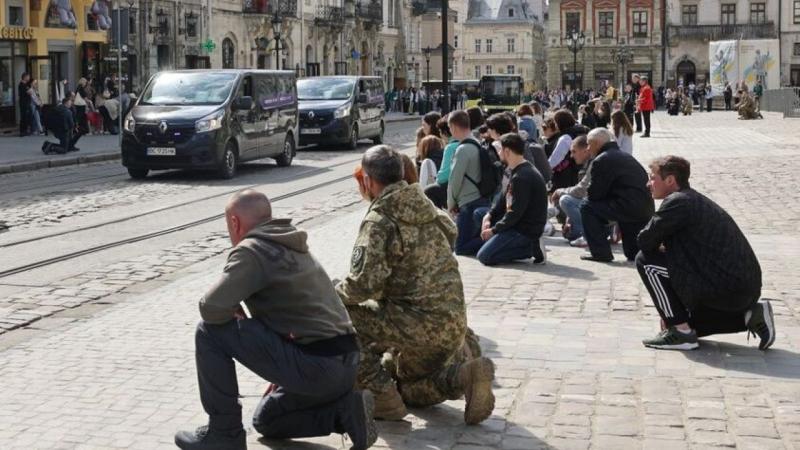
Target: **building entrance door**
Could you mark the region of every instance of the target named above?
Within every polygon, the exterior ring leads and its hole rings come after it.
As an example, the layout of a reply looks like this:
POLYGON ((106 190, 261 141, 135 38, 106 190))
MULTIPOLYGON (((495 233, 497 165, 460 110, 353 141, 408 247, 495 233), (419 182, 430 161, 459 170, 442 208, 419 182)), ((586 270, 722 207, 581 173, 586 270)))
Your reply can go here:
POLYGON ((678 82, 678 85, 682 85, 687 86, 691 83, 695 83, 696 79, 696 70, 695 66, 692 62, 687 60, 682 62, 678 64, 676 73, 678 82))

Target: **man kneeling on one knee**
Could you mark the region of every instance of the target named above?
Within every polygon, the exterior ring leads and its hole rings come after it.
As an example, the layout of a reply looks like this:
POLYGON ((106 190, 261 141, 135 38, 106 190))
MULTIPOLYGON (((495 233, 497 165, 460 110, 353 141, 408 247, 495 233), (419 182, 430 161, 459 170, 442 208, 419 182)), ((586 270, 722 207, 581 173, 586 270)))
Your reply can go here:
POLYGON ((775 330, 772 308, 768 301, 759 301, 762 283, 759 263, 747 240, 732 218, 718 205, 689 186, 690 166, 688 161, 675 155, 656 159, 650 166, 649 187, 654 199, 664 199, 659 209, 638 236, 639 253, 636 259, 637 269, 662 319, 661 331, 656 337, 642 341, 646 347, 686 350, 698 348, 698 338, 707 335, 748 331, 760 337, 759 349, 766 350, 775 340, 775 330))
POLYGON ((246 449, 234 359, 275 386, 258 404, 253 419, 254 428, 267 438, 302 438, 347 432, 353 444, 352 449, 366 449, 378 439, 373 416, 374 401, 370 392, 353 391, 359 363, 359 351, 352 323, 329 278, 319 263, 309 252, 306 233, 295 228, 288 219, 272 219, 270 202, 264 194, 246 189, 232 197, 225 211, 227 227, 233 246, 221 277, 200 301, 201 321, 196 330, 196 361, 201 402, 210 419, 207 425, 193 432, 178 432, 174 440, 181 449, 246 449), (253 318, 246 318, 240 301, 245 302, 253 318))

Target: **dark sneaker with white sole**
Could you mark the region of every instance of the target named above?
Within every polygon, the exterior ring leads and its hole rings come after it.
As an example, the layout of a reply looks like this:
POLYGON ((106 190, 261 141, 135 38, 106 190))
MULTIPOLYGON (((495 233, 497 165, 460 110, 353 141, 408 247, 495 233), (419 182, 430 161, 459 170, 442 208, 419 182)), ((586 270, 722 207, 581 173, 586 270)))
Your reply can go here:
POLYGON ((222 433, 212 429, 207 426, 202 426, 193 431, 181 431, 175 434, 175 443, 178 448, 185 450, 246 450, 246 433, 243 429, 230 433, 222 433))
POLYGON ((759 349, 764 350, 768 349, 774 342, 776 336, 773 311, 770 303, 767 299, 758 302, 752 307, 748 313, 747 323, 748 333, 748 339, 750 334, 756 335, 760 338, 759 349))
POLYGON ((679 331, 673 326, 662 331, 652 339, 646 339, 642 341, 645 346, 650 348, 674 350, 691 350, 699 347, 697 335, 693 329, 690 333, 684 333, 679 331))

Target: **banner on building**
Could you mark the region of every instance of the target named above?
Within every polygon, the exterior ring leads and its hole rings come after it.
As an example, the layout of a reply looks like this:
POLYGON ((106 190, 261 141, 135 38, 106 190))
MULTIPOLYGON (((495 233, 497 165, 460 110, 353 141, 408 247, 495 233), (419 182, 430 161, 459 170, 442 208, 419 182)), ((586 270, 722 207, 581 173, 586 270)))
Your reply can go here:
POLYGON ((750 90, 760 80, 765 90, 771 86, 778 87, 780 83, 778 65, 779 40, 773 39, 765 39, 763 40, 745 40, 713 41, 709 43, 710 78, 714 95, 722 95, 727 83, 731 83, 734 92, 738 83, 744 80, 750 90))

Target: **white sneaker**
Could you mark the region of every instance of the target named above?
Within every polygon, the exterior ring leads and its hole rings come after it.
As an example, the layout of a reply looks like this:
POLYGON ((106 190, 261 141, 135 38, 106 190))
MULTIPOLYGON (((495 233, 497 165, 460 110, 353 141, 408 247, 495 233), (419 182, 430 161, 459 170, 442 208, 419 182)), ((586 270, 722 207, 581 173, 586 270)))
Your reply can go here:
POLYGON ((585 248, 589 246, 587 242, 583 236, 580 237, 570 242, 569 241, 569 245, 573 247, 585 248))

